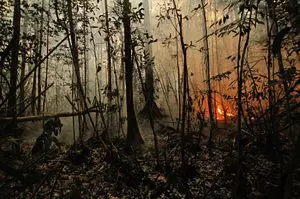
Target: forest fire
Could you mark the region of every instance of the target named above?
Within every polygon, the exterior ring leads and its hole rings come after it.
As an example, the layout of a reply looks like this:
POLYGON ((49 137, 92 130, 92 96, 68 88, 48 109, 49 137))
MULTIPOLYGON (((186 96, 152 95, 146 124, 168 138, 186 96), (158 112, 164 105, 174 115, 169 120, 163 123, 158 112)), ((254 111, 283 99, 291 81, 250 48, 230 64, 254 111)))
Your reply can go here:
POLYGON ((229 107, 225 107, 226 110, 224 112, 222 105, 218 104, 217 103, 216 110, 216 119, 219 120, 223 120, 225 119, 225 115, 230 118, 236 116, 233 114, 229 111, 229 107))
POLYGON ((16 0, 2 0, 0 4, 0 198, 154 198, 251 198, 300 199, 300 61, 299 52, 300 46, 299 27, 300 0, 238 0, 232 1, 200 0, 16 0))

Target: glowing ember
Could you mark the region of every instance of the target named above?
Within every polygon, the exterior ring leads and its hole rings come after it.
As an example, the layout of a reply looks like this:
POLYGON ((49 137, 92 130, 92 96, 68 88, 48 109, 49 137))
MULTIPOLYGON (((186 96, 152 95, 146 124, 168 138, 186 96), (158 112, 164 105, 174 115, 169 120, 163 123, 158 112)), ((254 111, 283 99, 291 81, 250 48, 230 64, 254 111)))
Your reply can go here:
MULTIPOLYGON (((216 119, 219 120, 223 120, 225 119, 224 115, 224 111, 221 105, 219 103, 216 108, 216 119)), ((226 116, 228 117, 232 117, 235 115, 233 114, 228 112, 228 108, 229 109, 227 106, 226 111, 226 116)))
POLYGON ((220 105, 218 105, 217 108, 217 113, 221 115, 224 115, 224 111, 222 109, 220 105))

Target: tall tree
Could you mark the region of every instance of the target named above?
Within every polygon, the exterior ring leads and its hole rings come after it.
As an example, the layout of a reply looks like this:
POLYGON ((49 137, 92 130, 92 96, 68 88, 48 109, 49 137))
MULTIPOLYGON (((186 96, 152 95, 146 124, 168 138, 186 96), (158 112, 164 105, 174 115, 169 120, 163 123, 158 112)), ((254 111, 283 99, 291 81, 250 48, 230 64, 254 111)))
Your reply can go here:
MULTIPOLYGON (((27 29, 27 22, 28 18, 26 17, 24 17, 23 20, 23 32, 22 49, 22 55, 21 74, 20 78, 21 80, 24 79, 25 75, 26 63, 26 57, 27 43, 26 39, 27 29)), ((24 112, 25 104, 25 83, 24 83, 20 85, 20 95, 19 104, 20 102, 19 111, 19 115, 20 113, 23 117, 24 113, 21 112, 24 112)), ((25 0, 23 2, 23 4, 27 4, 27 1, 25 0)))
MULTIPOLYGON (((214 37, 215 43, 215 61, 217 69, 217 74, 220 75, 221 73, 219 57, 219 45, 218 40, 217 33, 215 33, 213 39, 214 37)), ((227 121, 227 111, 225 107, 224 100, 222 96, 223 96, 223 92, 221 91, 222 89, 221 85, 221 81, 218 81, 218 90, 220 95, 221 105, 224 113, 223 114, 225 124, 227 121)), ((216 0, 214 0, 213 5, 214 3, 214 11, 213 9, 214 15, 214 21, 217 21, 217 7, 218 5, 216 0)), ((213 31, 217 32, 217 26, 215 26, 215 30, 213 31)))
MULTIPOLYGON (((149 116, 150 113, 150 117, 157 117, 161 116, 160 112, 154 99, 154 91, 155 93, 154 82, 153 64, 152 57, 153 57, 152 50, 152 46, 150 43, 146 43, 145 49, 146 67, 146 80, 145 87, 147 99, 146 98, 145 106, 141 113, 144 116, 149 116)), ((145 29, 148 36, 149 37, 151 37, 151 24, 150 19, 149 4, 149 0, 143 0, 144 12, 144 29, 145 29)))
POLYGON ((201 5, 202 9, 203 16, 203 20, 204 30, 203 28, 204 34, 204 41, 204 62, 206 66, 206 74, 207 92, 207 98, 209 115, 210 125, 211 125, 210 128, 209 143, 213 142, 212 141, 212 133, 214 126, 215 122, 214 117, 212 105, 212 94, 210 77, 210 73, 209 50, 208 37, 207 26, 207 22, 205 6, 204 0, 200 0, 201 5))
MULTIPOLYGON (((13 117, 15 118, 17 113, 17 106, 16 108, 17 102, 17 96, 16 98, 17 93, 17 89, 18 69, 18 58, 19 50, 20 30, 20 23, 21 19, 20 4, 20 0, 15 0, 14 3, 13 27, 13 35, 12 46, 11 50, 12 60, 10 70, 10 92, 8 100, 8 116, 13 117)), ((16 125, 15 120, 12 125, 16 125)))
POLYGON ((241 140, 242 132, 243 103, 242 99, 243 95, 244 77, 244 68, 247 56, 247 51, 250 39, 250 29, 243 34, 243 26, 244 28, 246 23, 248 25, 245 27, 251 27, 252 19, 253 2, 246 1, 243 8, 240 12, 239 37, 238 42, 237 65, 236 69, 237 73, 237 93, 238 97, 237 102, 238 113, 237 124, 237 136, 238 156, 239 166, 237 170, 236 181, 235 186, 233 190, 233 198, 241 198, 246 197, 242 194, 244 194, 244 185, 242 169, 241 164, 242 166, 242 148, 240 144, 241 140), (245 37, 245 41, 243 46, 243 37, 245 37), (249 18, 245 18, 246 15, 249 15, 249 18))
MULTIPOLYGON (((48 4, 47 19, 47 25, 46 42, 46 53, 48 56, 49 52, 49 45, 50 29, 51 12, 50 3, 51 3, 49 0, 48 4)), ((45 79, 44 88, 46 89, 48 85, 48 75, 49 63, 49 59, 47 56, 46 62, 45 75, 45 79)), ((43 104, 43 113, 45 113, 45 112, 47 108, 46 109, 47 96, 47 92, 44 93, 43 104)))
MULTIPOLYGON (((84 94, 85 98, 88 98, 88 81, 89 77, 88 73, 87 54, 88 54, 87 45, 87 33, 88 21, 87 14, 88 4, 87 0, 84 0, 83 3, 83 55, 84 73, 84 94)), ((82 123, 82 131, 86 131, 84 130, 88 127, 87 122, 85 117, 84 116, 82 123)))
POLYGON ((108 105, 108 110, 107 131, 109 131, 110 127, 111 119, 112 121, 111 113, 112 95, 112 65, 111 52, 110 33, 109 20, 108 11, 108 7, 107 0, 104 1, 105 5, 105 22, 106 34, 106 38, 107 56, 107 71, 108 75, 107 76, 108 80, 107 87, 108 105))
MULTIPOLYGON (((67 34, 70 34, 71 40, 69 43, 72 56, 72 59, 74 67, 75 78, 77 85, 77 90, 79 98, 80 99, 78 104, 79 110, 88 110, 88 105, 86 100, 85 95, 84 89, 81 82, 80 70, 79 57, 78 49, 77 40, 74 21, 73 20, 72 2, 71 0, 67 0, 67 10, 68 20, 69 30, 67 29, 66 28, 67 34)), ((100 137, 96 128, 93 120, 90 113, 88 112, 87 114, 90 122, 93 128, 94 132, 101 142, 105 149, 107 149, 107 147, 102 138, 100 137)), ((83 143, 83 132, 80 132, 80 139, 82 145, 83 143)), ((85 118, 82 119, 85 120, 85 118)))
MULTIPOLYGON (((80 69, 79 56, 77 41, 75 27, 73 19, 72 2, 73 1, 69 0, 67 2, 68 24, 69 22, 70 35, 71 39, 70 43, 69 43, 73 61, 75 77, 77 90, 78 96, 80 100, 79 101, 78 106, 78 110, 82 110, 85 104, 82 104, 85 102, 85 98, 84 91, 81 81, 80 69)), ((83 137, 83 133, 81 127, 81 125, 79 128, 79 137, 82 145, 83 137)), ((79 116, 79 125, 80 125, 82 124, 80 122, 81 116, 79 116)))
MULTIPOLYGON (((36 103, 36 93, 37 77, 37 72, 38 71, 34 70, 33 80, 32 84, 31 97, 31 112, 34 116, 35 113, 36 103)), ((34 58, 34 67, 36 67, 38 63, 38 59, 37 54, 36 52, 38 51, 36 38, 34 42, 34 48, 33 46, 35 54, 33 60, 34 58)))
MULTIPOLYGON (((39 41, 38 48, 39 46, 38 53, 38 61, 39 63, 42 58, 42 53, 43 43, 43 39, 44 21, 44 8, 45 0, 42 0, 41 11, 40 25, 39 30, 39 41)), ((40 114, 42 106, 42 99, 41 95, 42 89, 41 75, 42 69, 41 64, 38 68, 38 77, 37 82, 38 92, 37 109, 37 113, 40 114)))
POLYGON ((187 52, 188 48, 185 42, 183 27, 183 22, 184 18, 179 9, 175 0, 172 0, 173 8, 171 8, 172 12, 174 11, 175 20, 176 22, 175 23, 179 25, 175 27, 174 27, 178 38, 180 43, 181 50, 183 57, 183 86, 182 90, 183 94, 182 101, 182 112, 178 114, 181 114, 181 123, 179 122, 181 125, 180 133, 181 141, 181 160, 182 168, 186 168, 185 147, 185 135, 186 121, 188 114, 188 99, 189 95, 188 86, 189 88, 188 81, 188 67, 187 52))
POLYGON ((139 131, 139 128, 137 122, 134 108, 133 95, 133 68, 132 53, 132 49, 131 26, 131 18, 130 20, 131 6, 129 0, 124 0, 123 3, 123 14, 124 36, 124 43, 125 43, 124 47, 125 55, 124 59, 125 63, 126 88, 126 92, 127 114, 127 141, 129 145, 138 145, 143 143, 143 140, 139 131))

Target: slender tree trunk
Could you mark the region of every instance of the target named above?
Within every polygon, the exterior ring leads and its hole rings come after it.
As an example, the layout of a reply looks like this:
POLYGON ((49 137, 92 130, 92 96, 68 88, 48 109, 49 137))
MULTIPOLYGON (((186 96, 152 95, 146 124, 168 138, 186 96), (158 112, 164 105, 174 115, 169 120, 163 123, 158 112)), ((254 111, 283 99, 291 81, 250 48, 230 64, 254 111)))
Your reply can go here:
MULTIPOLYGON (((98 71, 95 76, 95 95, 99 94, 98 100, 95 96, 95 99, 97 99, 97 103, 101 104, 101 93, 97 91, 100 91, 100 87, 101 87, 98 75, 99 71, 98 71)), ((97 55, 96 46, 93 33, 91 29, 91 39, 93 46, 93 50, 95 63, 96 71, 99 69, 97 67, 98 63, 98 59, 97 55)), ((105 121, 103 112, 100 109, 100 116, 103 123, 104 128, 107 129, 106 127, 106 123, 105 121)), ((98 122, 99 114, 97 111, 96 116, 96 128, 98 131, 98 122)), ((100 63, 102 62, 102 52, 101 54, 101 58, 100 63)), ((102 49, 102 45, 100 45, 100 49, 102 49)))
MULTIPOLYGON (((37 76, 37 71, 35 70, 34 72, 32 85, 31 96, 31 111, 34 116, 36 109, 36 92, 37 76)), ((37 63, 37 56, 35 53, 34 58, 34 64, 36 67, 37 63)), ((37 50, 35 45, 34 49, 37 50)))
MULTIPOLYGON (((84 92, 85 100, 88 98, 88 72, 87 55, 87 42, 86 40, 87 36, 87 32, 88 20, 87 15, 86 13, 88 4, 87 0, 84 0, 83 5, 83 50, 84 68, 84 88, 85 94, 84 92)), ((82 126, 82 131, 84 132, 88 127, 87 122, 85 117, 83 117, 82 126)))
MULTIPOLYGON (((50 14, 51 16, 50 7, 50 0, 48 5, 47 22, 47 33, 46 50, 46 54, 49 54, 49 45, 50 23, 50 14)), ((45 78, 45 83, 44 88, 47 88, 48 80, 48 74, 49 64, 49 60, 47 57, 46 61, 46 65, 45 78)), ((43 100, 43 112, 44 114, 47 109, 46 105, 47 95, 46 95, 47 93, 45 92, 43 100)))
MULTIPOLYGON (((34 54, 33 58, 34 68, 38 69, 34 71, 31 94, 31 111, 33 115, 36 113, 36 106, 37 86, 38 80, 37 82, 38 71, 41 66, 39 64, 38 66, 39 58, 39 54, 38 56, 39 48, 39 44, 38 37, 36 36, 34 40, 34 44, 33 46, 34 50, 33 54, 34 54)), ((35 24, 35 35, 39 35, 38 34, 38 24, 35 24)))
MULTIPOLYGON (((72 0, 67 0, 67 5, 68 21, 70 29, 70 33, 71 39, 70 47, 72 55, 73 62, 74 68, 75 76, 77 83, 78 95, 80 100, 78 108, 88 110, 88 106, 85 98, 85 94, 81 81, 80 74, 80 70, 78 54, 78 50, 76 38, 74 22, 73 21, 72 4, 72 0)), ((92 118, 90 114, 91 113, 88 113, 88 117, 95 133, 97 137, 101 142, 106 151, 107 150, 108 150, 107 146, 103 140, 99 135, 95 126, 92 118)), ((82 141, 82 133, 80 137, 82 141)))
POLYGON ((181 129, 181 143, 182 141, 181 151, 182 167, 184 167, 186 163, 185 160, 185 154, 184 150, 185 146, 185 138, 184 140, 185 134, 185 124, 187 113, 187 106, 188 80, 188 75, 187 56, 187 50, 185 46, 182 27, 183 26, 182 21, 182 15, 179 19, 180 37, 180 41, 182 49, 184 61, 183 66, 184 64, 183 73, 183 90, 182 109, 182 113, 181 120, 182 118, 181 129))
POLYGON ((138 145, 143 143, 143 140, 139 131, 139 128, 137 122, 134 108, 133 95, 133 67, 132 54, 132 50, 133 44, 132 46, 131 29, 131 21, 130 16, 129 16, 131 12, 130 8, 130 4, 129 0, 124 0, 123 3, 124 8, 123 9, 123 18, 125 46, 125 58, 124 56, 125 63, 126 85, 126 92, 127 114, 127 121, 128 119, 127 128, 127 141, 129 145, 138 145))
MULTIPOLYGON (((221 86, 221 81, 218 81, 218 87, 220 98, 222 108, 224 113, 223 113, 225 125, 227 122, 227 112, 224 101, 223 96, 223 94, 221 86)), ((216 62, 217 72, 219 76, 221 73, 219 58, 219 53, 218 42, 218 38, 216 33, 215 36, 215 56, 216 62)), ((217 2, 218 1, 214 0, 214 16, 216 22, 217 20, 217 2)), ((217 31, 217 26, 214 27, 216 27, 215 31, 217 31)))
MULTIPOLYGON (((27 32, 27 19, 28 18, 24 17, 23 26, 23 38, 24 36, 22 43, 22 56, 21 73, 20 78, 21 80, 24 79, 25 75, 26 67, 26 61, 27 55, 26 57, 27 49, 27 44, 25 36, 26 36, 27 32)), ((23 111, 25 107, 25 82, 20 85, 20 98, 19 100, 20 104, 19 109, 19 113, 23 111)), ((19 116, 24 116, 24 114, 22 114, 19 116)), ((25 0, 24 2, 26 3, 25 0)))
MULTIPOLYGON (((21 0, 15 0, 14 3, 13 27, 13 38, 11 51, 12 59, 10 70, 10 92, 8 100, 8 115, 9 117, 13 117, 15 118, 17 114, 17 106, 16 108, 17 102, 17 89, 18 69, 18 61, 19 49, 20 31, 21 11, 20 6, 21 8, 20 1, 21 0)), ((12 126, 16 126, 17 125, 15 121, 13 121, 12 126)))
POLYGON ((183 95, 182 104, 181 123, 180 135, 181 137, 181 160, 182 168, 185 168, 186 164, 185 157, 185 126, 187 114, 187 110, 188 84, 188 74, 187 55, 187 48, 184 42, 183 24, 183 20, 182 16, 178 11, 176 2, 173 0, 173 5, 176 11, 175 14, 178 22, 178 26, 179 30, 178 32, 180 41, 181 49, 183 56, 183 95))
MULTIPOLYGON (((76 115, 72 116, 72 129, 73 139, 73 143, 75 147, 76 151, 77 149, 76 140, 76 136, 75 121, 75 116, 76 115)), ((71 89, 71 99, 72 101, 70 102, 74 103, 74 106, 72 106, 72 113, 76 112, 75 111, 74 108, 75 110, 75 105, 74 101, 75 95, 75 89, 71 89)), ((73 86, 75 82, 74 69, 72 69, 71 79, 72 79, 71 83, 73 86)))
MULTIPOLYGON (((141 113, 146 112, 142 114, 147 114, 144 116, 156 117, 160 117, 161 115, 156 103, 155 104, 154 95, 155 91, 154 84, 154 78, 153 65, 152 58, 153 60, 152 45, 150 44, 146 43, 145 49, 146 73, 146 81, 145 88, 147 97, 145 102, 145 106, 141 113), (147 113, 148 111, 150 115, 147 113)), ((149 0, 143 0, 144 12, 145 16, 144 17, 144 28, 149 36, 151 36, 152 32, 151 31, 151 25, 149 9, 149 0)))
MULTIPOLYGON (((157 137, 154 127, 154 122, 152 113, 150 111, 148 112, 147 112, 150 123, 150 125, 153 135, 154 140, 155 154, 156 152, 157 165, 159 165, 160 164, 159 159, 159 153, 157 137)), ((137 54, 136 55, 134 48, 133 50, 133 57, 135 61, 138 73, 139 78, 141 83, 142 91, 144 95, 145 101, 147 100, 147 94, 145 86, 143 82, 142 74, 140 64, 139 66, 139 62, 137 54)))
POLYGON ((207 97, 209 116, 210 124, 210 128, 209 143, 213 142, 212 141, 212 134, 215 124, 214 116, 213 112, 212 103, 212 94, 210 76, 210 69, 209 50, 208 38, 207 25, 207 21, 205 7, 204 0, 200 0, 201 2, 202 11, 203 15, 204 31, 204 49, 205 55, 204 60, 206 67, 206 74, 207 92, 207 97))
MULTIPOLYGON (((272 85, 272 81, 274 80, 272 74, 272 70, 274 69, 274 65, 272 59, 271 45, 272 39, 272 33, 270 19, 268 14, 266 17, 267 32, 268 40, 268 52, 267 61, 268 71, 268 101, 269 105, 270 113, 269 117, 271 122, 271 130, 267 136, 267 146, 268 148, 272 148, 273 147, 272 138, 273 135, 276 135, 277 130, 276 113, 274 110, 275 106, 275 92, 274 85, 272 85)), ((269 8, 267 5, 266 12, 267 13, 269 13, 269 8)))
POLYGON ((179 131, 180 124, 181 120, 181 106, 182 108, 181 103, 181 77, 180 73, 179 58, 179 50, 178 39, 176 36, 176 60, 177 74, 178 95, 178 118, 177 127, 177 131, 179 131))
MULTIPOLYGON (((118 119, 117 126, 118 126, 117 133, 119 137, 120 133, 120 132, 122 128, 122 117, 120 107, 120 99, 119 101, 120 95, 118 95, 118 98, 117 103, 119 108, 118 111, 118 119)), ((113 66, 114 74, 115 86, 118 93, 120 94, 119 91, 120 93, 119 87, 118 78, 117 74, 116 65, 115 59, 114 59, 112 64, 113 66)))
MULTIPOLYGON (((44 4, 45 0, 42 0, 42 2, 41 9, 42 7, 41 14, 40 26, 39 33, 39 44, 38 57, 39 63, 42 58, 43 41, 43 37, 44 21, 44 4)), ((37 84, 38 88, 38 97, 39 95, 37 102, 37 113, 40 114, 42 106, 42 96, 40 95, 42 91, 42 84, 41 75, 42 69, 41 64, 38 68, 38 80, 37 84)))
MULTIPOLYGON (((238 96, 237 105, 238 112, 237 125, 237 140, 239 152, 239 160, 241 160, 241 152, 239 142, 241 138, 241 134, 242 114, 242 85, 240 81, 241 77, 239 77, 243 74, 240 74, 241 69, 240 59, 241 61, 241 45, 242 39, 241 32, 239 35, 238 47, 237 70, 237 80, 238 88, 237 92, 238 96)), ((238 172, 238 176, 236 176, 235 189, 234 187, 232 195, 234 199, 240 198, 239 197, 239 193, 241 182, 240 183, 241 177, 241 172, 239 167, 238 172)), ((242 10, 241 15, 241 19, 239 20, 243 20, 244 14, 244 10, 242 10)), ((240 26, 242 27, 242 23, 245 21, 243 21, 240 26)), ((240 29, 240 32, 242 31, 241 27, 240 29)))
MULTIPOLYGON (((80 74, 79 57, 77 42, 76 38, 74 22, 73 21, 72 4, 71 0, 68 0, 67 2, 68 16, 70 29, 71 43, 71 49, 73 61, 75 77, 76 81, 77 91, 77 96, 79 97, 78 110, 82 111, 83 107, 84 95, 84 91, 82 86, 80 74)), ((79 138, 81 142, 83 139, 83 133, 81 128, 80 126, 79 131, 79 138)), ((79 125, 81 126, 81 124, 79 120, 79 125)))
POLYGON ((245 22, 244 16, 247 16, 249 13, 248 26, 249 27, 251 26, 252 16, 252 4, 248 5, 245 5, 250 7, 250 11, 246 11, 242 10, 240 20, 241 20, 240 25, 240 30, 238 46, 237 68, 237 72, 238 88, 237 93, 238 97, 237 102, 238 112, 237 137, 238 155, 239 167, 237 172, 236 181, 236 186, 234 190, 233 198, 239 198, 244 197, 244 185, 242 167, 241 168, 242 162, 242 155, 241 138, 242 134, 241 129, 242 125, 243 109, 242 99, 243 95, 243 83, 244 65, 246 57, 247 49, 249 44, 250 36, 250 29, 246 33, 246 39, 243 48, 242 47, 242 36, 243 38, 242 32, 243 32, 242 28, 245 22), (242 49, 242 54, 241 52, 242 49))
MULTIPOLYGON (((285 78, 285 71, 283 59, 281 50, 281 46, 277 51, 278 52, 273 52, 275 57, 277 57, 278 64, 279 68, 279 75, 282 81, 285 94, 286 104, 285 104, 288 110, 290 110, 290 96, 288 83, 286 79, 285 78)), ((270 0, 267 0, 269 11, 270 18, 272 19, 273 23, 273 28, 271 31, 271 35, 273 32, 273 36, 277 36, 278 32, 279 32, 279 28, 276 10, 275 11, 276 5, 276 4, 270 0)), ((289 135, 293 143, 294 142, 295 142, 296 137, 293 131, 293 125, 290 125, 289 131, 289 135)), ((297 2, 296 5, 294 0, 290 0, 292 1, 289 1, 289 5, 295 5, 294 9, 293 10, 297 12, 295 14, 298 12, 297 7, 297 2)), ((292 116, 293 113, 290 111, 288 111, 288 116, 287 114, 288 120, 289 122, 293 123, 292 116)), ((299 26, 300 17, 294 18, 298 20, 298 23, 294 24, 295 20, 291 22, 296 26, 298 33, 299 29, 300 25, 299 26)))
MULTIPOLYGON (((277 48, 277 52, 272 52, 274 53, 274 57, 277 58, 279 69, 279 75, 282 81, 285 95, 286 102, 286 106, 288 110, 290 110, 290 95, 289 91, 288 84, 284 77, 285 75, 285 70, 281 51, 280 47, 278 50, 277 48)), ((270 27, 270 43, 274 43, 274 37, 278 34, 279 28, 279 26, 277 20, 276 5, 273 1, 269 0, 267 0, 269 17, 268 18, 270 22, 271 26, 270 27)), ((292 141, 293 143, 295 140, 295 136, 293 132, 292 126, 291 124, 291 128, 289 128, 289 137, 292 141)), ((292 118, 292 113, 289 111, 287 116, 289 122, 293 122, 291 118, 292 118)), ((274 91, 274 96, 272 96, 274 100, 274 104, 275 102, 275 97, 276 93, 274 91)), ((271 145, 271 137, 270 135, 268 141, 271 145)), ((275 130, 275 121, 272 122, 274 122, 273 127, 275 130)), ((272 117, 276 120, 275 116, 272 117)), ((274 69, 273 71, 273 76, 274 74, 274 69)), ((275 112, 272 109, 273 113, 275 112)))
MULTIPOLYGON (((126 76, 125 71, 125 64, 123 60, 124 56, 125 58, 124 49, 124 45, 125 45, 123 41, 122 40, 121 47, 121 55, 122 59, 120 65, 120 71, 121 75, 119 77, 121 81, 121 87, 120 91, 121 89, 120 96, 120 111, 122 115, 123 113, 123 109, 125 96, 126 94, 126 90, 125 86, 126 78, 123 78, 126 76)), ((124 130, 122 127, 123 132, 122 132, 125 136, 124 130)))
POLYGON ((108 134, 110 134, 109 130, 110 131, 112 119, 111 109, 112 99, 112 59, 111 54, 110 31, 109 23, 108 8, 107 0, 104 0, 105 6, 105 17, 106 35, 106 44, 107 50, 106 48, 107 54, 107 75, 108 81, 107 87, 108 105, 108 110, 107 115, 108 113, 107 124, 107 130, 108 134))
POLYGON ((88 4, 87 0, 84 0, 83 5, 83 38, 83 45, 84 63, 84 81, 85 89, 84 87, 85 93, 85 97, 88 97, 88 80, 89 80, 88 76, 88 72, 87 55, 87 32, 88 20, 87 15, 86 13, 88 4))
MULTIPOLYGON (((187 100, 188 98, 187 107, 188 105, 187 112, 188 117, 187 120, 187 133, 189 133, 191 128, 191 109, 193 102, 191 97, 190 96, 190 86, 189 81, 190 81, 188 78, 187 82, 188 80, 187 87, 187 100)), ((190 22, 191 21, 187 20, 186 31, 187 29, 186 34, 186 38, 190 38, 189 30, 190 28, 190 22)), ((189 13, 191 9, 192 1, 189 1, 189 3, 187 7, 187 13, 189 13)))

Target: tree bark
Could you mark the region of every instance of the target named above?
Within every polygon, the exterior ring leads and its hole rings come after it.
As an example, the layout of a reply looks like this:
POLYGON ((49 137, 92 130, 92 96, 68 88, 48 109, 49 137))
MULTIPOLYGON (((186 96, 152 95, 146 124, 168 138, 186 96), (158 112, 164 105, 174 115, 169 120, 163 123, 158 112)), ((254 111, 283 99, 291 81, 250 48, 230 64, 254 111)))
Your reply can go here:
POLYGON ((181 139, 181 160, 182 168, 185 168, 186 164, 185 155, 185 126, 187 114, 187 107, 188 87, 188 72, 187 53, 187 48, 184 41, 183 23, 183 19, 182 14, 179 13, 178 10, 175 0, 172 0, 175 11, 175 17, 177 18, 178 24, 178 31, 181 48, 181 49, 183 56, 183 95, 182 104, 181 123, 180 135, 181 139))
MULTIPOLYGON (((75 28, 73 19, 72 6, 72 2, 71 0, 67 0, 67 6, 68 20, 70 31, 71 40, 70 45, 70 49, 72 54, 75 76, 77 83, 78 94, 80 99, 80 103, 78 107, 80 107, 85 110, 88 110, 88 105, 86 101, 85 94, 81 81, 80 74, 80 70, 78 54, 78 49, 76 39, 75 28)), ((107 146, 103 140, 99 135, 97 130, 95 127, 94 122, 91 116, 88 111, 88 117, 95 133, 97 137, 101 142, 106 151, 108 149, 107 146)), ((80 135, 82 140, 82 135, 80 135)))
MULTIPOLYGON (((43 41, 43 37, 44 19, 44 4, 45 0, 42 0, 41 20, 40 24, 39 33, 39 42, 38 57, 39 62, 42 58, 42 53, 43 41)), ((40 94, 42 91, 41 73, 42 68, 40 65, 38 68, 38 77, 37 81, 38 95, 39 96, 37 101, 37 113, 40 114, 42 106, 42 96, 40 94)))
MULTIPOLYGON (((151 117, 155 118, 156 117, 161 117, 162 115, 159 110, 155 102, 154 97, 155 90, 154 85, 154 78, 153 67, 152 56, 153 58, 152 51, 152 45, 147 43, 146 44, 145 49, 146 69, 146 81, 145 88, 147 97, 146 100, 144 109, 141 112, 144 116, 145 114, 144 112, 149 112, 151 117)), ((151 34, 151 26, 149 8, 149 0, 143 0, 144 12, 144 27, 146 31, 150 38, 151 34)), ((150 115, 146 113, 146 115, 146 116, 150 115)))
MULTIPOLYGON (((51 15, 50 11, 51 13, 50 9, 51 11, 50 4, 50 0, 48 3, 47 20, 47 26, 46 43, 46 54, 49 54, 49 45, 50 29, 50 15, 51 15)), ((49 60, 47 57, 46 62, 45 77, 45 81, 44 88, 47 88, 48 80, 48 74, 49 64, 49 60)), ((43 113, 45 113, 47 109, 46 104, 47 100, 47 96, 46 92, 45 92, 43 100, 43 113)))
MULTIPOLYGON (((81 110, 83 109, 84 105, 85 98, 84 91, 81 81, 80 69, 79 62, 79 56, 77 42, 74 23, 73 18, 72 4, 71 0, 68 0, 67 2, 68 16, 70 32, 71 39, 70 48, 72 55, 74 69, 76 80, 76 85, 79 99, 80 99, 78 103, 78 109, 81 110)), ((83 137, 83 133, 81 128, 79 128, 79 135, 81 141, 83 137)), ((79 115, 79 127, 81 126, 81 122, 80 124, 81 119, 79 115)))
MULTIPOLYGON (((20 0, 15 0, 14 2, 14 6, 13 27, 13 36, 14 40, 12 42, 12 61, 10 69, 10 87, 11 85, 8 101, 8 113, 7 115, 11 117, 16 117, 17 111, 17 106, 16 108, 17 102, 17 96, 16 98, 17 93, 17 89, 18 69, 18 56, 19 50, 20 30, 21 11, 20 8, 20 0)), ((14 120, 12 123, 13 126, 17 126, 14 120)))
POLYGON ((204 50, 205 54, 204 61, 206 66, 206 70, 207 94, 207 98, 209 114, 210 128, 209 143, 213 142, 212 141, 212 133, 215 123, 212 105, 212 94, 210 76, 210 71, 209 52, 209 48, 208 39, 206 15, 204 0, 200 0, 201 2, 202 11, 203 15, 204 31, 204 50))
POLYGON ((111 121, 112 119, 111 111, 112 97, 112 67, 111 52, 110 33, 109 21, 108 10, 107 0, 104 1, 105 5, 105 17, 106 35, 107 59, 107 79, 108 77, 107 84, 107 88, 108 104, 108 108, 107 115, 108 113, 107 124, 107 131, 109 135, 111 121))
MULTIPOLYGON (((21 80, 24 79, 25 75, 26 65, 26 59, 27 45, 25 35, 26 37, 27 31, 27 19, 28 18, 24 17, 23 28, 23 36, 24 38, 22 42, 22 59, 21 70, 21 74, 20 78, 21 80)), ((20 85, 20 98, 19 102, 20 104, 19 109, 19 113, 24 110, 25 106, 25 82, 20 85)), ((25 115, 24 114, 23 112, 21 116, 25 115)))
POLYGON ((125 45, 125 55, 124 59, 125 63, 126 88, 126 93, 127 115, 127 139, 128 145, 138 145, 143 144, 143 140, 139 131, 139 128, 137 122, 134 108, 133 95, 133 82, 132 84, 133 76, 133 71, 132 50, 131 25, 130 16, 129 17, 130 11, 130 4, 129 0, 124 0, 123 3, 123 18, 125 45))

